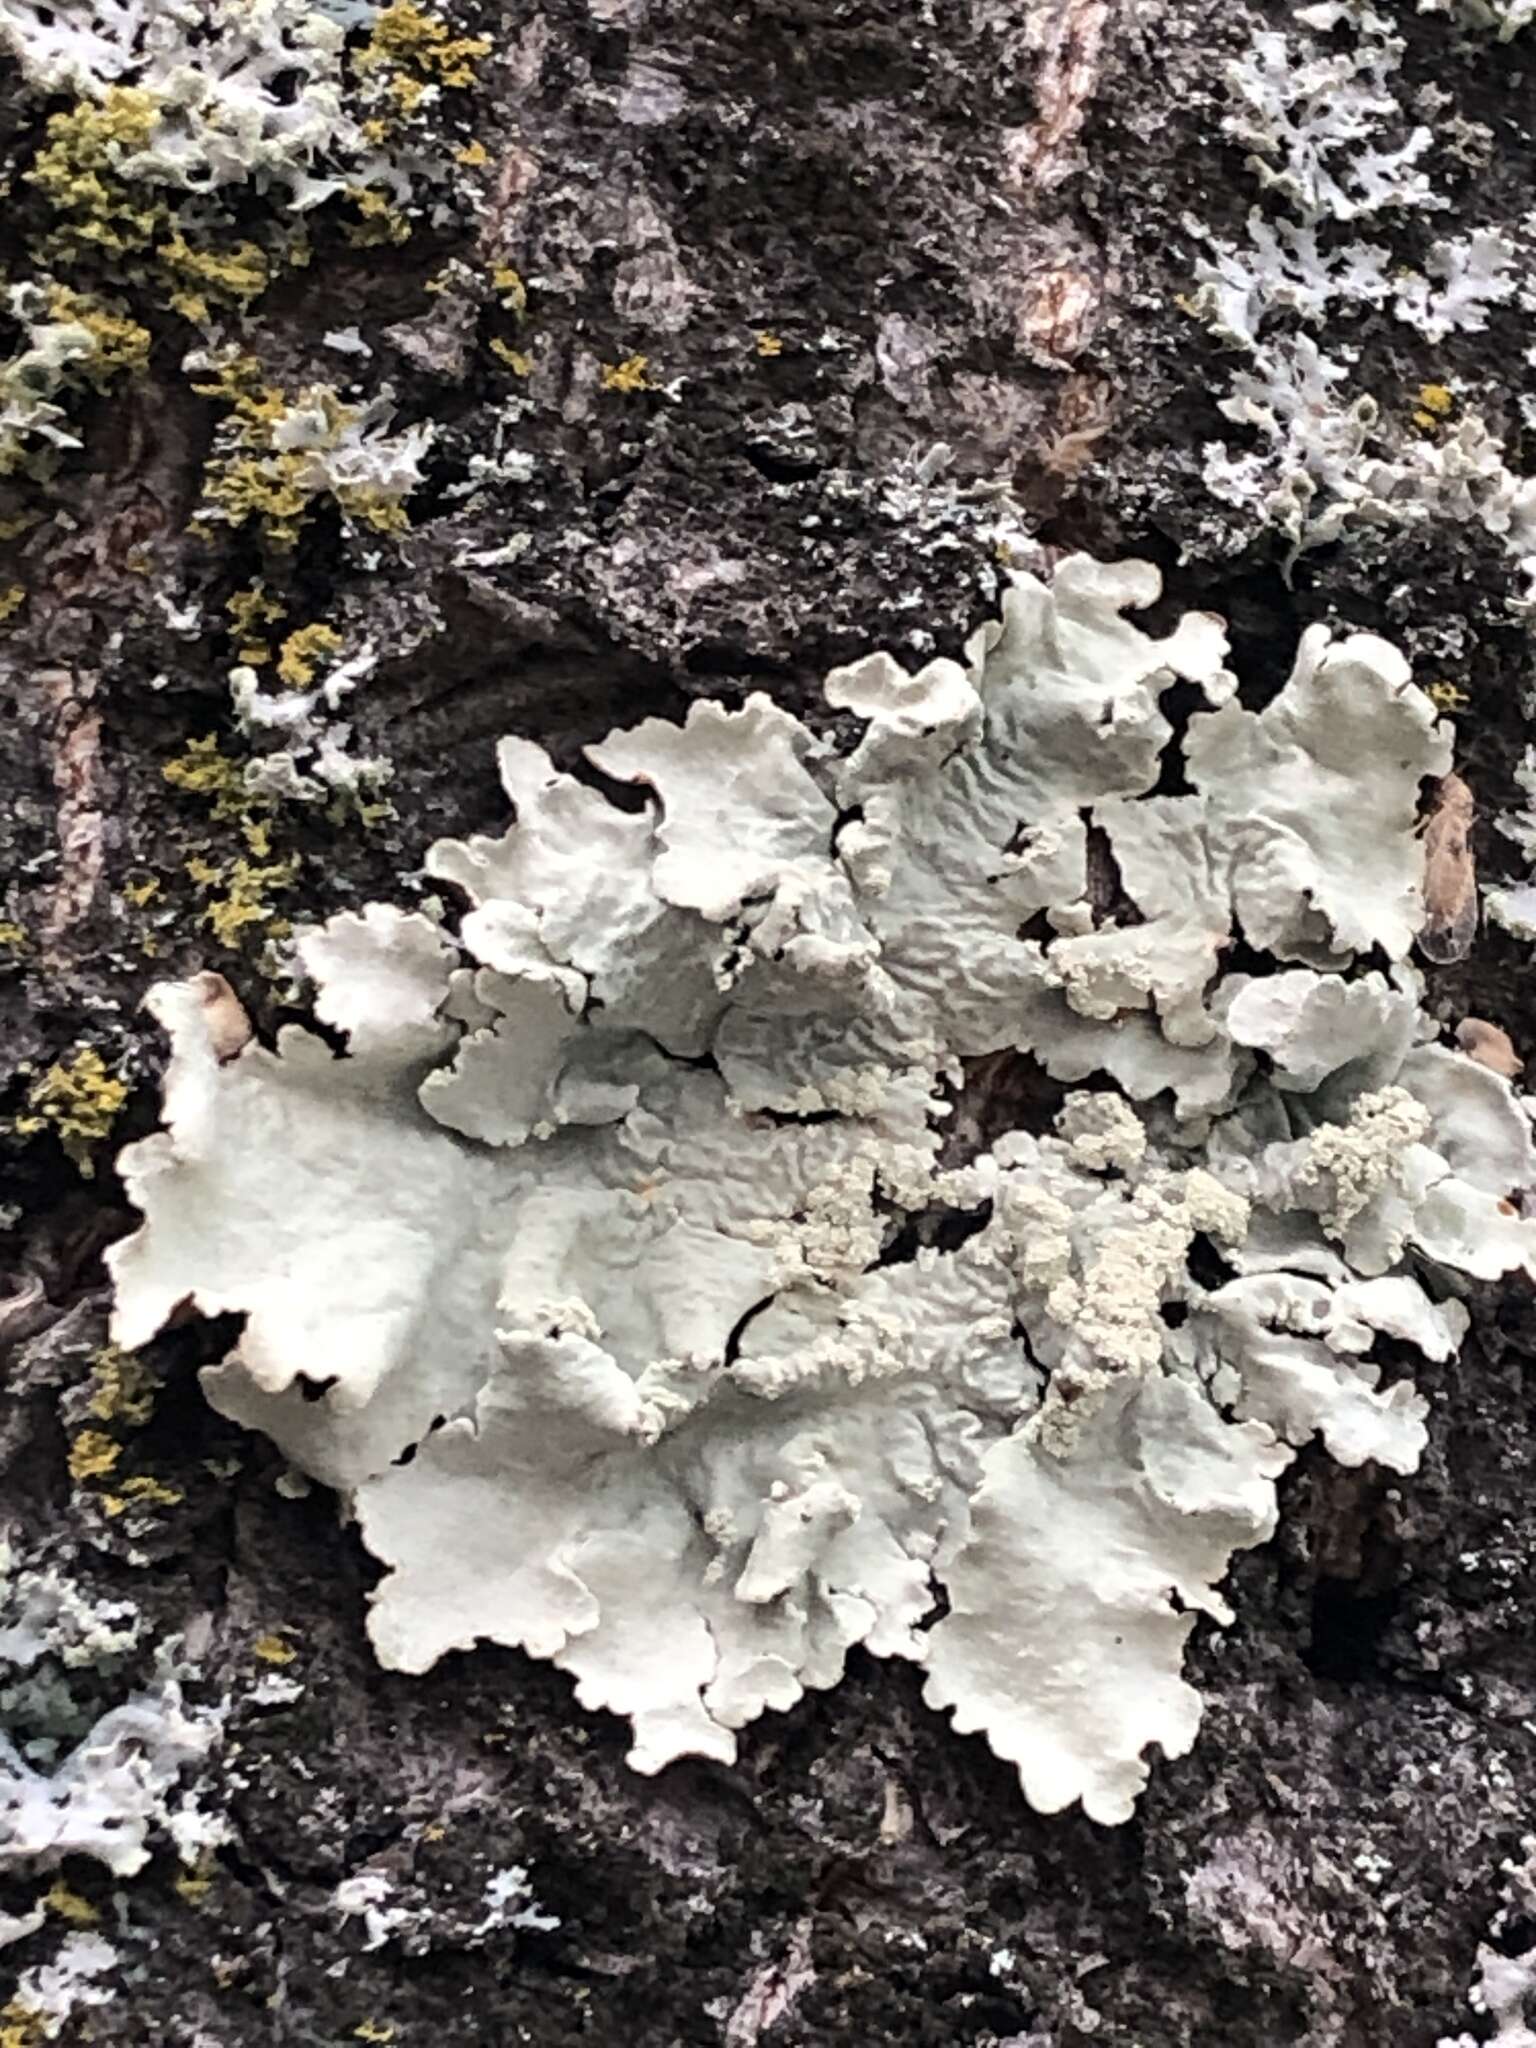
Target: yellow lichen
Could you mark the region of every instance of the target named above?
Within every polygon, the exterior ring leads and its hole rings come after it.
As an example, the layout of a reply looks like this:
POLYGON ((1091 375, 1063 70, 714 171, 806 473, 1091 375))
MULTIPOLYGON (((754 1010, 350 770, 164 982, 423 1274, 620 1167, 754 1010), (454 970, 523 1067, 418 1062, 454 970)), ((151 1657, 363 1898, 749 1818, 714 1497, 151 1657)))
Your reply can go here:
POLYGON ((101 1916, 99 1909, 88 1900, 73 1890, 61 1876, 44 1896, 41 1902, 47 1909, 76 1926, 91 1926, 99 1923, 101 1916))
POLYGON ((387 534, 397 534, 410 529, 410 518, 405 506, 399 499, 374 485, 354 485, 338 488, 334 495, 343 512, 376 532, 387 534))
POLYGON ((394 2040, 395 2028, 391 2022, 377 2022, 370 2018, 363 2021, 353 2030, 354 2038, 370 2044, 385 2044, 394 2040))
POLYGON ((257 358, 247 353, 236 352, 222 359, 210 381, 194 383, 192 389, 199 395, 218 399, 231 406, 242 429, 240 437, 244 445, 266 446, 270 437, 268 430, 285 416, 289 406, 281 390, 266 381, 264 369, 257 358))
POLYGON ((528 377, 533 370, 533 358, 525 352, 514 349, 500 337, 493 337, 489 345, 492 352, 500 360, 518 377, 528 377))
POLYGON ((150 1419, 159 1383, 144 1362, 115 1344, 108 1344, 97 1353, 92 1364, 88 1413, 99 1421, 123 1423, 130 1427, 140 1427, 150 1419))
POLYGON ((627 393, 653 388, 647 375, 648 359, 644 354, 632 354, 616 365, 603 363, 600 370, 600 381, 604 389, 627 393))
POLYGON ((29 1112, 15 1119, 15 1131, 27 1136, 50 1129, 57 1135, 66 1154, 86 1179, 95 1173, 91 1147, 108 1136, 129 1095, 128 1083, 109 1071, 95 1047, 81 1047, 72 1059, 58 1061, 33 1083, 28 1096, 29 1112))
POLYGON ((252 1645, 252 1654, 263 1662, 280 1667, 287 1666, 296 1660, 299 1652, 277 1632, 267 1632, 256 1638, 252 1645))
POLYGON ((103 1431, 88 1429, 80 1432, 71 1443, 68 1459, 68 1468, 71 1478, 78 1483, 104 1477, 110 1473, 122 1455, 122 1445, 103 1431))
POLYGON ((1427 686, 1426 693, 1432 702, 1441 710, 1453 710, 1466 706, 1470 701, 1467 692, 1447 679, 1437 679, 1427 686))
POLYGON ((1455 403, 1454 395, 1448 387, 1439 383, 1425 383, 1420 386, 1411 416, 1413 425, 1424 433, 1431 433, 1444 424, 1454 409, 1455 403))
POLYGON ((124 158, 146 147, 159 120, 160 102, 155 93, 143 88, 111 86, 99 100, 85 99, 48 118, 45 143, 26 175, 60 219, 57 237, 65 253, 92 249, 119 256, 146 249, 167 224, 170 215, 164 198, 150 197, 120 174, 124 158))
POLYGON ((222 753, 218 736, 210 734, 203 737, 189 740, 181 754, 162 765, 162 776, 167 783, 190 794, 213 799, 213 816, 217 819, 237 815, 248 802, 242 768, 222 753))
POLYGON ((216 507, 230 526, 239 527, 251 520, 259 525, 265 538, 276 550, 289 551, 297 544, 313 494, 302 480, 306 469, 306 456, 296 451, 280 451, 257 456, 243 456, 211 464, 204 485, 205 501, 216 507))
POLYGON ((24 586, 20 584, 12 584, 0 590, 0 623, 4 623, 17 613, 25 602, 28 594, 24 586))
POLYGON ((489 162, 489 153, 484 144, 478 140, 473 140, 456 151, 456 161, 465 167, 478 168, 489 162))
POLYGON ((190 1870, 183 1871, 173 1881, 173 1886, 179 1896, 194 1906, 200 1905, 212 1887, 216 1866, 211 1851, 204 1850, 190 1870))
POLYGON ((271 925, 277 914, 269 896, 293 886, 300 870, 300 858, 296 856, 259 866, 241 857, 225 869, 211 869, 212 885, 222 888, 225 893, 205 907, 203 921, 222 945, 237 947, 244 932, 256 925, 271 925))
MULTIPOLYGON (((285 615, 285 606, 269 594, 264 583, 258 579, 250 588, 236 593, 226 600, 225 608, 237 636, 249 638, 259 635, 265 626, 280 621, 285 615)), ((270 658, 269 651, 262 642, 262 659, 270 658)), ((242 659, 247 658, 242 648, 242 659)))
POLYGON ((148 1474, 139 1474, 123 1480, 116 1492, 103 1494, 100 1504, 107 1516, 115 1518, 134 1508, 146 1509, 169 1508, 182 1504, 186 1498, 183 1491, 148 1474))
POLYGON ((30 949, 30 940, 25 930, 19 923, 9 919, 0 919, 0 950, 17 954, 24 953, 30 949))
POLYGON ((143 908, 159 893, 162 885, 159 877, 151 874, 137 876, 132 875, 124 882, 122 893, 125 899, 136 908, 143 908))
POLYGON ((492 273, 492 284, 502 308, 520 317, 527 311, 527 293, 526 286, 519 272, 511 266, 503 264, 495 267, 492 273))
POLYGON ((759 356, 766 358, 777 357, 783 353, 784 343, 780 337, 768 331, 762 331, 756 335, 756 350, 759 356))
POLYGON ((414 0, 395 0, 375 18, 369 40, 354 56, 355 68, 364 75, 387 72, 400 73, 450 89, 466 89, 474 85, 477 65, 492 49, 489 38, 455 36, 447 22, 417 6, 414 0))
POLYGON ((173 309, 199 325, 211 319, 211 303, 244 309, 267 288, 271 275, 268 255, 255 243, 243 240, 220 252, 192 248, 179 230, 156 250, 157 260, 175 286, 168 300, 173 309))
POLYGON ((0 2011, 0 2048, 40 2048, 47 2038, 43 2011, 23 2005, 19 2000, 12 1999, 0 2011))
POLYGON ((100 299, 59 286, 50 294, 49 309, 53 318, 83 327, 90 335, 95 346, 92 354, 80 364, 84 375, 97 391, 104 390, 120 373, 135 374, 147 365, 152 339, 149 330, 123 312, 115 311, 100 299))
POLYGON ((322 623, 313 623, 288 635, 282 644, 277 663, 277 675, 288 688, 306 689, 314 682, 318 665, 339 652, 344 644, 342 636, 332 628, 322 623))
POLYGON ((348 187, 347 196, 354 203, 360 217, 358 221, 343 224, 343 232, 347 240, 355 247, 371 247, 403 244, 411 238, 412 224, 385 192, 364 186, 348 187))
POLYGON ((30 509, 0 518, 0 543, 7 542, 21 536, 43 521, 46 515, 38 509, 30 509))

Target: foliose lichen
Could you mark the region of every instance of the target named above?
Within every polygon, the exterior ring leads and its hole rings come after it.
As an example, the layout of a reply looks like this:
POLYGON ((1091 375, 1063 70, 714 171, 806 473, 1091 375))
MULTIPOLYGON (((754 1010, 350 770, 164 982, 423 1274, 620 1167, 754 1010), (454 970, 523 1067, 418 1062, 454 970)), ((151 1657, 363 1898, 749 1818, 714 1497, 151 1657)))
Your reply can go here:
POLYGON ((502 836, 438 842, 426 867, 466 905, 457 938, 424 915, 373 903, 299 937, 319 1020, 349 1048, 291 1026, 272 1047, 210 1033, 209 982, 162 985, 153 1004, 174 1037, 162 1131, 119 1159, 144 1227, 113 1248, 116 1341, 137 1347, 183 1304, 246 1317, 238 1344, 203 1380, 217 1409, 270 1435, 298 1468, 347 1492, 365 1543, 386 1567, 369 1619, 379 1658, 411 1672, 484 1639, 519 1645, 573 1673, 582 1702, 629 1716, 640 1770, 689 1752, 729 1759, 746 1724, 838 1679, 853 1645, 924 1665, 927 1698, 1016 1764, 1032 1805, 1124 1820, 1147 1776, 1146 1749, 1187 1750, 1201 1709, 1180 1668, 1195 1617, 1229 1618, 1218 1588, 1232 1553, 1271 1534, 1278 1476, 1313 1434, 1341 1461, 1412 1472, 1424 1445, 1426 1402, 1380 1362, 1379 1338, 1446 1359, 1466 1328, 1459 1278, 1533 1268, 1536 1232, 1509 1196, 1536 1181, 1528 1116, 1503 1077, 1437 1041, 1409 955, 1423 915, 1419 787, 1450 770, 1449 733, 1388 644, 1309 630, 1287 685, 1260 711, 1236 702, 1220 621, 1193 613, 1156 639, 1123 616, 1159 595, 1153 569, 1071 558, 1045 583, 1016 572, 999 621, 914 675, 879 653, 829 675, 826 701, 863 728, 844 756, 763 697, 645 722, 586 750, 595 771, 641 797, 623 808, 518 738, 499 751, 517 822, 502 836), (999 1062, 1065 1083, 1056 1116, 998 1125, 999 1062), (1175 684, 1204 702, 1182 733, 1183 793, 1160 787, 1175 684))

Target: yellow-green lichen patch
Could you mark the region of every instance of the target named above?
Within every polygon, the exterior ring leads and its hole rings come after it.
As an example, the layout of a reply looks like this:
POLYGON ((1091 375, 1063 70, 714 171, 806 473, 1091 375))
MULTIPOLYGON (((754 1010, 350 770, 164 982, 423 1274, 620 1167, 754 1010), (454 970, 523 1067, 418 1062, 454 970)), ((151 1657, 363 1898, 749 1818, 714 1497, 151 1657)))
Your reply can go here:
POLYGON ((104 1478, 114 1469, 122 1454, 122 1445, 113 1437, 102 1430, 84 1429, 74 1437, 68 1456, 68 1469, 71 1477, 78 1485, 104 1478))
POLYGON ((1413 425, 1422 433, 1432 433, 1447 423, 1455 408, 1455 398, 1449 387, 1436 381, 1420 385, 1411 417, 1413 425))
POLYGON ((456 36, 447 22, 415 4, 415 0, 395 0, 375 18, 368 41, 354 54, 353 67, 363 77, 381 79, 405 111, 413 111, 427 85, 463 91, 475 85, 478 67, 492 47, 488 37, 456 36))
POLYGON ((288 920, 280 918, 273 897, 292 888, 301 870, 301 856, 293 855, 281 860, 258 864, 242 856, 229 863, 216 864, 194 858, 186 863, 188 874, 210 898, 202 911, 202 921, 221 944, 235 950, 254 932, 265 938, 285 937, 290 927, 288 920))
POLYGON ((16 1119, 14 1129, 23 1136, 51 1130, 58 1137, 65 1152, 85 1178, 94 1175, 93 1148, 108 1136, 129 1095, 128 1083, 109 1070, 96 1048, 84 1045, 69 1058, 57 1062, 30 1086, 27 1112, 16 1119))
POLYGON ((87 1413, 97 1421, 123 1424, 129 1427, 142 1427, 150 1418, 158 1389, 158 1380, 142 1359, 114 1344, 108 1344, 97 1353, 92 1363, 87 1413))
POLYGON ((99 1494, 99 1505, 106 1516, 115 1519, 136 1510, 140 1512, 168 1509, 181 1505, 186 1497, 181 1489, 150 1474, 139 1474, 127 1478, 118 1483, 116 1490, 99 1494))
POLYGON ((383 431, 393 414, 388 390, 368 401, 347 402, 329 385, 309 385, 291 397, 267 380, 259 362, 233 351, 214 367, 212 377, 193 386, 199 394, 220 399, 230 410, 216 433, 213 453, 205 469, 202 503, 192 528, 207 535, 215 521, 237 529, 253 523, 272 550, 290 554, 313 513, 329 499, 348 520, 378 533, 399 533, 410 525, 404 502, 421 481, 418 463, 431 439, 431 428, 422 425, 394 433, 383 431))
POLYGON ((143 909, 160 893, 162 885, 159 877, 144 870, 133 870, 124 880, 121 893, 125 901, 135 908, 143 909))
POLYGON ((642 354, 632 354, 617 364, 603 363, 600 368, 600 381, 603 389, 624 393, 631 393, 652 388, 652 381, 647 374, 648 358, 642 354))
POLYGON ((214 819, 224 819, 240 815, 250 803, 241 766, 223 754, 217 734, 190 739, 180 754, 162 765, 162 777, 168 784, 189 794, 212 799, 214 819))
POLYGON ((296 1661, 299 1652, 286 1640, 284 1633, 274 1630, 259 1635, 252 1644, 252 1654, 259 1660, 275 1667, 284 1667, 296 1661))
POLYGON ((225 609, 230 619, 239 662, 259 668, 272 660, 272 650, 264 629, 283 620, 287 607, 268 592, 264 583, 259 578, 251 587, 233 594, 226 602, 225 609))
POLYGON ((331 658, 339 653, 344 643, 341 634, 324 623, 314 623, 289 634, 283 642, 277 661, 277 675, 286 687, 304 690, 312 686, 321 667, 328 666, 331 658))
POLYGON ((102 1920, 100 1910, 86 1898, 72 1889, 61 1876, 39 1902, 51 1913, 77 1927, 94 1926, 102 1920))
POLYGON ((118 375, 139 373, 147 366, 152 340, 151 333, 119 304, 57 285, 49 295, 49 311, 54 320, 72 323, 84 328, 94 342, 94 351, 80 362, 81 375, 98 391, 104 390, 118 375))
POLYGON ((154 91, 115 84, 99 99, 84 99, 47 119, 44 144, 25 177, 37 189, 58 219, 54 238, 59 254, 101 253, 122 256, 146 249, 170 221, 165 198, 124 176, 124 160, 147 147, 159 120, 161 103, 154 91))
POLYGON ((268 287, 273 269, 267 253, 253 241, 241 240, 222 250, 194 249, 178 230, 157 251, 158 259, 173 286, 169 296, 170 307, 195 324, 208 324, 217 305, 245 309, 268 287))

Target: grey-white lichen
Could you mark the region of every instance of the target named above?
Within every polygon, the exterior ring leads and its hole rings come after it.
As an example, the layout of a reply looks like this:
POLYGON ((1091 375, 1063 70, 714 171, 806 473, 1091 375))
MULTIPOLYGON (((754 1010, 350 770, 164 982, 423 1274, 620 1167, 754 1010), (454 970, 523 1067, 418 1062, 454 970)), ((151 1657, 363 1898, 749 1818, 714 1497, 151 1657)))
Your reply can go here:
POLYGON ((1341 1460, 1412 1471, 1425 1441, 1425 1401, 1375 1359, 1381 1335, 1443 1360, 1466 1327, 1455 1275, 1532 1266, 1536 1235, 1507 1198, 1536 1179, 1527 1115, 1502 1078, 1434 1041, 1409 953, 1423 914, 1419 787, 1451 766, 1448 732, 1387 644, 1310 630, 1286 686, 1260 711, 1238 703, 1219 620, 1191 614, 1158 640, 1123 616, 1159 595, 1150 567, 1074 560, 1012 581, 1001 620, 915 674, 876 654, 829 676, 826 697, 863 727, 845 756, 762 696, 614 733, 588 756, 641 800, 622 807, 525 740, 503 741, 500 768, 517 820, 502 836, 439 842, 426 867, 465 904, 459 935, 385 904, 336 917, 299 941, 320 1018, 349 1048, 289 1026, 275 1046, 213 1047, 197 985, 163 985, 153 1003, 174 1037, 162 1133, 127 1148, 120 1165, 145 1224, 114 1251, 117 1341, 138 1345, 183 1304, 246 1317, 239 1343, 204 1379, 210 1400, 349 1497, 365 1542, 386 1567, 369 1622, 382 1661, 413 1672, 484 1639, 519 1645, 573 1673, 582 1702, 629 1716, 641 1770, 689 1751, 729 1759, 739 1728, 838 1678, 853 1645, 925 1665, 928 1699, 1015 1763, 1031 1803, 1123 1820, 1147 1776, 1146 1749, 1187 1749, 1200 1714, 1180 1661, 1197 1614, 1228 1618, 1218 1587, 1232 1553, 1270 1535, 1278 1475, 1313 1433, 1341 1460), (1006 1115, 1008 1060, 1070 1085, 1056 1118, 1006 1115), (1204 699, 1183 733, 1183 793, 1159 789, 1172 726, 1160 700, 1181 679, 1204 699))
POLYGON ((1387 309, 1431 343, 1486 328, 1491 309, 1514 301, 1530 311, 1531 218, 1513 236, 1493 227, 1417 242, 1417 266, 1402 262, 1401 240, 1448 203, 1429 178, 1434 137, 1403 106, 1397 79, 1406 45, 1395 23, 1366 0, 1325 0, 1294 11, 1295 33, 1266 28, 1227 70, 1232 102, 1225 130, 1242 147, 1260 195, 1238 240, 1186 223, 1199 248, 1190 311, 1243 359, 1218 410, 1243 435, 1210 442, 1204 450, 1204 481, 1219 501, 1288 537, 1294 555, 1366 528, 1476 523, 1503 542, 1522 580, 1515 602, 1529 606, 1536 569, 1536 482, 1509 468, 1503 442, 1473 410, 1450 420, 1451 392, 1426 383, 1435 407, 1395 422, 1354 381, 1353 323, 1372 309, 1387 309))

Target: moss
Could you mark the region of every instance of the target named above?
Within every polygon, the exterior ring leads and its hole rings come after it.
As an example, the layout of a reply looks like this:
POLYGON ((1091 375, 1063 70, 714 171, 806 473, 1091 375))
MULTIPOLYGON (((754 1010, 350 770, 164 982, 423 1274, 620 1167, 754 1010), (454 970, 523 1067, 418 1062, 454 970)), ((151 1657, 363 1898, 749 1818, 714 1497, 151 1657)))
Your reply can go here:
POLYGON ((629 393, 652 388, 651 381, 647 375, 648 359, 644 354, 633 354, 616 365, 602 364, 600 374, 601 385, 606 390, 629 393))
POLYGON ((104 1431, 87 1428, 74 1438, 69 1451, 68 1468, 71 1477, 77 1484, 104 1477, 112 1471, 122 1455, 122 1445, 104 1431))
POLYGON ((108 1136, 130 1093, 126 1082, 109 1071, 96 1048, 86 1046, 79 1049, 71 1060, 57 1062, 29 1089, 29 1113, 15 1119, 15 1131, 26 1136, 50 1129, 57 1135, 66 1154, 87 1179, 95 1173, 91 1148, 108 1136))
POLYGON ((306 689, 314 682, 318 666, 340 651, 344 643, 341 634, 323 623, 314 623, 289 634, 283 642, 277 664, 278 678, 289 688, 306 689))

